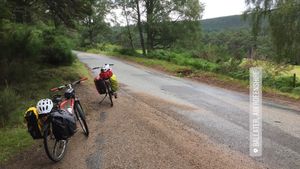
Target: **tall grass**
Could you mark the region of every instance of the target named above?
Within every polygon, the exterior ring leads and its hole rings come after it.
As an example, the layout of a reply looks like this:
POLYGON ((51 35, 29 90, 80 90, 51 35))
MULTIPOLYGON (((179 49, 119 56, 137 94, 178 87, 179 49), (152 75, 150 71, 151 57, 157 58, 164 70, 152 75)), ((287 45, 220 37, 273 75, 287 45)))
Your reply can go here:
POLYGON ((119 48, 114 45, 107 45, 106 43, 105 47, 87 50, 96 53, 103 52, 115 55, 115 53, 128 56, 134 56, 134 60, 145 65, 151 65, 152 67, 156 64, 160 67, 168 67, 167 70, 171 70, 177 73, 180 72, 181 76, 185 74, 190 76, 194 72, 204 71, 209 72, 220 74, 235 79, 244 81, 246 84, 249 83, 249 68, 255 66, 261 66, 264 68, 263 85, 281 91, 281 92, 292 93, 300 96, 299 92, 300 80, 298 77, 295 89, 294 87, 293 78, 285 72, 290 72, 291 66, 278 64, 266 61, 250 61, 246 59, 240 60, 241 59, 236 59, 228 54, 225 49, 218 49, 214 46, 209 47, 205 46, 206 50, 203 55, 203 50, 202 52, 202 56, 199 56, 199 52, 195 54, 195 51, 173 50, 152 50, 147 54, 146 58, 142 58, 140 53, 126 49, 119 48), (180 66, 182 70, 176 69, 180 66), (174 64, 174 67, 169 65, 174 64), (164 62, 157 61, 159 60, 164 62))
POLYGON ((20 104, 19 105, 20 98, 15 91, 11 88, 7 86, 2 90, 0 92, 0 128, 5 126, 10 120, 11 116, 16 109, 17 109, 20 104))

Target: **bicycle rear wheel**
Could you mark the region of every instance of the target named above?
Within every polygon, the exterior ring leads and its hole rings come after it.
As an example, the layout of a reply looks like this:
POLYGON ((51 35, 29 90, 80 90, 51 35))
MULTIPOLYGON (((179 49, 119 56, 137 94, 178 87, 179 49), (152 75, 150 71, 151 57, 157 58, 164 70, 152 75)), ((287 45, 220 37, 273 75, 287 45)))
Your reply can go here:
POLYGON ((56 140, 52 131, 51 124, 50 122, 49 125, 45 127, 43 135, 44 143, 44 147, 47 155, 49 159, 55 162, 57 162, 61 160, 64 156, 66 151, 67 145, 68 140, 56 140))
POLYGON ((85 135, 87 136, 89 135, 89 131, 86 121, 85 114, 79 101, 78 100, 75 104, 75 108, 77 116, 77 118, 82 128, 85 135))
POLYGON ((112 96, 113 98, 113 93, 111 88, 111 84, 109 83, 107 83, 107 90, 111 104, 111 107, 113 107, 113 101, 112 96))

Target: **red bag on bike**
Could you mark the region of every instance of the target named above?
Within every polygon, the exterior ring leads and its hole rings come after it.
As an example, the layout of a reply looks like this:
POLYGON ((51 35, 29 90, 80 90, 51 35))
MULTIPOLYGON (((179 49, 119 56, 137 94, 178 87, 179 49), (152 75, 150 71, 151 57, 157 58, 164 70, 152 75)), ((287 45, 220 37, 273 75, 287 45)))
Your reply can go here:
POLYGON ((103 79, 99 77, 98 77, 94 79, 94 82, 97 90, 99 94, 105 94, 106 92, 106 87, 105 83, 103 79))
POLYGON ((101 79, 107 79, 111 78, 113 74, 111 70, 111 69, 108 70, 100 73, 99 75, 101 79))

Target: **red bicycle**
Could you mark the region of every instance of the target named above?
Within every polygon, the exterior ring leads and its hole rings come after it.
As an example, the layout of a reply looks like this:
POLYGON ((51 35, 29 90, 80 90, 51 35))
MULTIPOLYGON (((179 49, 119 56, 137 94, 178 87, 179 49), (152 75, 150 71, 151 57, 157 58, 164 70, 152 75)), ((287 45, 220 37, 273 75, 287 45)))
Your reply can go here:
MULTIPOLYGON (((72 83, 63 85, 55 88, 50 89, 50 91, 55 92, 59 91, 66 88, 65 93, 64 91, 64 96, 58 95, 54 95, 52 99, 54 105, 53 107, 53 111, 51 112, 55 112, 55 110, 63 110, 69 112, 67 113, 75 114, 76 119, 80 124, 85 136, 89 136, 89 130, 86 122, 85 113, 82 107, 78 98, 75 94, 75 90, 74 90, 73 86, 82 82, 83 81, 87 80, 87 78, 83 78, 79 80, 72 83)), ((52 129, 51 113, 50 113, 45 116, 41 118, 46 119, 43 122, 43 131, 44 145, 47 156, 53 161, 56 162, 61 160, 64 156, 68 141, 68 139, 64 140, 59 139, 55 138, 52 129)))

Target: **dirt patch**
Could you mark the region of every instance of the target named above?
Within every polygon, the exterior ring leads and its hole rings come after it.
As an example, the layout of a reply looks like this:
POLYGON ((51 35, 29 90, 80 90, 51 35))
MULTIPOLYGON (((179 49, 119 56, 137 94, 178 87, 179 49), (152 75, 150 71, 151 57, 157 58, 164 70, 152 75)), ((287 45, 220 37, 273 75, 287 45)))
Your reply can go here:
POLYGON ((87 114, 87 120, 90 130, 90 135, 87 139, 80 130, 71 138, 65 158, 61 162, 55 163, 51 162, 46 156, 41 142, 37 142, 31 149, 19 155, 7 163, 3 168, 8 169, 38 169, 42 168, 51 169, 67 169, 71 168, 94 169, 120 169, 131 168, 129 169, 141 168, 158 169, 156 168, 171 169, 178 168, 182 169, 193 168, 251 168, 262 168, 258 163, 243 154, 225 148, 215 144, 204 135, 184 124, 178 116, 170 114, 170 107, 175 107, 190 110, 194 109, 191 107, 187 107, 169 102, 143 94, 139 94, 124 90, 119 91, 119 98, 114 101, 114 107, 110 107, 108 98, 100 105, 98 103, 101 99, 93 85, 86 83, 78 87, 77 92, 80 97, 83 107, 87 114))

